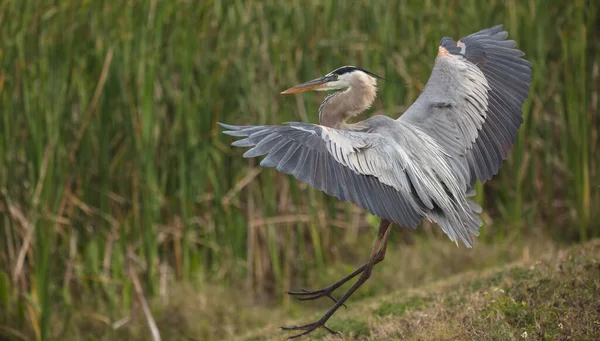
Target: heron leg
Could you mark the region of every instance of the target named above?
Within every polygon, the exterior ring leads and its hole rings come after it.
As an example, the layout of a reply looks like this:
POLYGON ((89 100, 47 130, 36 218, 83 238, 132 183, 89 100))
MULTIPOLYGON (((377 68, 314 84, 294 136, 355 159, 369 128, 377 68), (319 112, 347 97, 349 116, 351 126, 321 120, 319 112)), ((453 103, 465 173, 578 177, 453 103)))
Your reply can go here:
MULTIPOLYGON (((304 325, 289 327, 281 327, 282 330, 303 330, 302 333, 288 337, 288 339, 294 339, 308 334, 320 327, 322 327, 331 333, 338 333, 324 325, 329 319, 344 303, 355 291, 367 281, 371 274, 373 266, 384 259, 387 246, 388 237, 391 230, 389 221, 382 219, 380 225, 377 237, 373 246, 370 258, 368 262, 340 281, 341 283, 336 288, 360 273, 361 275, 348 291, 338 300, 334 299, 335 303, 318 321, 304 325)), ((333 299, 330 295, 322 295, 318 297, 327 296, 333 299)), ((336 282, 333 286, 340 282, 336 282)))
POLYGON ((328 297, 335 303, 338 301, 332 294, 335 290, 365 270, 368 264, 369 263, 365 263, 350 274, 338 281, 324 288, 316 290, 308 290, 303 288, 297 289, 300 291, 292 291, 286 292, 292 296, 296 296, 299 301, 314 300, 323 297, 328 297))
POLYGON ((338 300, 331 294, 337 289, 347 282, 365 271, 365 270, 372 262, 372 266, 380 262, 384 259, 385 249, 387 245, 387 239, 382 250, 379 247, 382 241, 383 236, 391 223, 385 219, 381 219, 377 238, 375 241, 369 262, 366 263, 361 266, 348 275, 336 282, 324 288, 316 290, 309 290, 302 288, 297 291, 291 291, 287 292, 289 295, 294 296, 300 301, 313 300, 323 297, 328 297, 336 304, 338 300))

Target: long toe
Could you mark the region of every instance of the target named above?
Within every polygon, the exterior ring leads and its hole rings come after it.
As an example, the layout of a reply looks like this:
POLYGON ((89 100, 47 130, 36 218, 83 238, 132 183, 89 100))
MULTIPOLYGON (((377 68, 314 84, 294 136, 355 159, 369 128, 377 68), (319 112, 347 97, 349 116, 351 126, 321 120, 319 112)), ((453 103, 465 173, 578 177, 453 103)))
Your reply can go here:
POLYGON ((310 290, 302 288, 298 288, 299 291, 288 291, 287 293, 288 295, 297 296, 308 296, 322 294, 326 294, 327 290, 325 289, 314 290, 310 290))
POLYGON ((288 337, 288 339, 294 339, 309 334, 317 329, 317 328, 322 327, 329 332, 333 334, 340 334, 339 332, 332 329, 326 326, 325 327, 325 323, 321 321, 316 321, 318 322, 310 323, 305 325, 289 327, 283 327, 285 326, 279 327, 283 330, 289 331, 293 331, 302 330, 303 332, 299 334, 293 335, 288 337))
MULTIPOLYGON (((297 300, 301 301, 314 300, 323 297, 327 297, 331 299, 334 303, 337 303, 338 301, 331 293, 327 293, 325 294, 318 294, 313 296, 305 297, 297 297, 297 300)), ((344 308, 348 308, 347 307, 343 302, 342 305, 344 308)))

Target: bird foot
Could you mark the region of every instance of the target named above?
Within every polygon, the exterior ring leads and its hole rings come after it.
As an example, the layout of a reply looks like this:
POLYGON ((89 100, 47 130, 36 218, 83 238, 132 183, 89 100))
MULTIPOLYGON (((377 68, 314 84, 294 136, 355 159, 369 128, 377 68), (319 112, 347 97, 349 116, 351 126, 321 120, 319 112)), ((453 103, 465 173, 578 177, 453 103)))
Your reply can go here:
POLYGON ((318 321, 304 325, 299 326, 287 327, 279 327, 285 331, 297 331, 302 330, 302 333, 291 336, 288 337, 288 341, 289 340, 301 337, 309 334, 314 331, 321 326, 323 328, 332 334, 341 334, 340 332, 333 330, 325 325, 327 319, 322 318, 318 321))
MULTIPOLYGON (((299 291, 291 291, 286 293, 291 296, 295 296, 298 300, 302 301, 313 300, 323 297, 327 297, 331 299, 335 304, 339 301, 334 297, 333 297, 332 293, 335 289, 331 286, 325 288, 313 291, 302 288, 299 289, 299 291)), ((345 307, 347 305, 341 304, 345 307)))

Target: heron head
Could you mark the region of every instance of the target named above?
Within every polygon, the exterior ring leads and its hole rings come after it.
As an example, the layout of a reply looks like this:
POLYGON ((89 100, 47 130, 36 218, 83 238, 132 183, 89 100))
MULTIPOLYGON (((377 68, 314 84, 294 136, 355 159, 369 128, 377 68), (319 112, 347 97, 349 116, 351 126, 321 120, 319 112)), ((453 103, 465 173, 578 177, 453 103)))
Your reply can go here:
POLYGON ((365 70, 352 66, 343 66, 333 71, 322 77, 297 85, 282 92, 281 94, 291 94, 303 92, 311 90, 322 91, 339 90, 349 88, 358 78, 373 78, 375 75, 365 70))

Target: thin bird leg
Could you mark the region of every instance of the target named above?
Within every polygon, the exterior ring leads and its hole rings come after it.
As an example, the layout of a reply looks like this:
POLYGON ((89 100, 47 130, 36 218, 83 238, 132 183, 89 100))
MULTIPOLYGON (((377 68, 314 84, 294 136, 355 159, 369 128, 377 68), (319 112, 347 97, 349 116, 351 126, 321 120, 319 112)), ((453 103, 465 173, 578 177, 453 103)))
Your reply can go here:
POLYGON ((389 221, 385 221, 382 219, 379 230, 369 261, 358 280, 353 285, 318 321, 304 325, 289 327, 281 327, 282 330, 303 330, 302 333, 288 337, 288 339, 294 339, 308 334, 320 327, 322 327, 331 333, 339 333, 325 326, 325 324, 328 320, 344 303, 362 284, 367 281, 371 274, 372 269, 374 265, 385 257, 385 253, 387 246, 388 237, 391 230, 389 221))
MULTIPOLYGON (((287 293, 292 296, 296 296, 298 300, 304 301, 309 300, 314 300, 323 297, 329 297, 335 304, 338 300, 331 293, 353 278, 364 272, 367 267, 369 266, 370 262, 367 262, 342 279, 324 288, 312 291, 302 288, 297 291, 291 291, 287 293)), ((381 242, 381 239, 387 228, 391 223, 385 219, 381 219, 377 238, 373 246, 373 250, 371 256, 373 256, 373 252, 377 250, 378 253, 375 258, 373 264, 374 265, 383 260, 383 254, 385 254, 385 248, 380 256, 381 250, 378 250, 381 242)))

